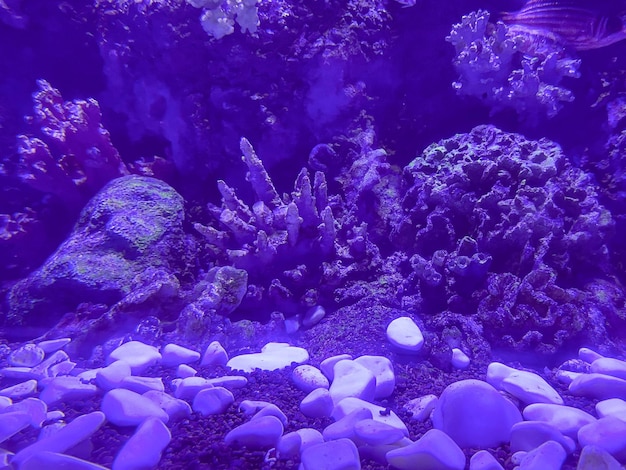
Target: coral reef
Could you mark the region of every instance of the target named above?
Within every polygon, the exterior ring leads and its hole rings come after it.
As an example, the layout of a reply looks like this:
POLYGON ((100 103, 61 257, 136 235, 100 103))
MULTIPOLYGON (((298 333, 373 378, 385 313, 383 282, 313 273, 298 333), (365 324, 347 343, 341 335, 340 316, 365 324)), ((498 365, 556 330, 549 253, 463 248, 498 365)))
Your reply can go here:
POLYGON ((570 55, 556 39, 545 36, 534 35, 525 30, 506 25, 500 21, 494 24, 489 22, 490 14, 483 9, 464 16, 459 24, 455 24, 446 40, 455 46, 456 55, 454 65, 461 76, 453 85, 459 94, 476 97, 482 100, 496 111, 509 108, 514 109, 523 120, 536 120, 543 116, 554 117, 566 103, 574 99, 572 92, 560 83, 566 78, 579 78, 580 60, 570 55))

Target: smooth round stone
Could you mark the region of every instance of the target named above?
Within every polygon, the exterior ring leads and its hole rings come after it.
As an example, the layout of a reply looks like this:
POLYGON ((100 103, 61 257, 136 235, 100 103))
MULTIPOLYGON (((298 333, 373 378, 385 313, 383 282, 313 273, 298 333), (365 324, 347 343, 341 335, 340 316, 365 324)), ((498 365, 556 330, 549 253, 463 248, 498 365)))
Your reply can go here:
POLYGON ((164 392, 158 391, 149 391, 143 394, 144 397, 149 399, 153 402, 168 415, 169 419, 173 421, 186 418, 190 416, 192 412, 190 405, 185 401, 174 397, 164 392))
POLYGON ((469 466, 469 470, 505 470, 502 466, 496 459, 492 454, 485 450, 481 450, 473 455, 470 460, 469 466))
POLYGON ((66 375, 69 375, 72 370, 76 367, 76 363, 68 360, 50 366, 48 369, 48 373, 49 377, 54 377, 66 375))
POLYGON ((96 372, 96 385, 103 390, 108 391, 119 387, 123 380, 131 375, 130 365, 125 361, 116 361, 101 369, 96 372))
POLYGON ((28 427, 31 423, 31 417, 24 411, 16 411, 12 412, 4 412, 0 414, 0 443, 5 441, 22 430, 28 427))
POLYGON ((320 388, 311 392, 301 401, 300 410, 305 416, 312 418, 316 418, 329 417, 333 411, 334 405, 332 398, 328 389, 320 388))
POLYGON ((409 436, 407 427, 398 416, 391 410, 354 397, 349 397, 344 399, 335 406, 331 415, 333 419, 338 420, 358 409, 368 409, 371 413, 373 419, 387 424, 401 430, 405 436, 409 436))
POLYGON ((229 358, 227 353, 219 341, 212 341, 208 346, 203 355, 202 360, 200 365, 203 367, 216 366, 225 366, 228 362, 229 358))
POLYGON ((544 421, 556 428, 563 434, 575 440, 579 429, 583 426, 597 420, 593 416, 577 408, 562 405, 548 404, 531 404, 524 408, 523 413, 524 419, 528 421, 544 421))
POLYGON ((355 444, 350 439, 339 439, 334 441, 326 442, 309 447, 302 452, 301 459, 301 470, 361 470, 361 465, 358 450, 355 444))
POLYGON ((626 399, 626 380, 609 375, 593 373, 582 374, 574 379, 569 386, 569 391, 574 395, 604 400, 604 399, 617 398, 626 399))
POLYGON ((148 469, 155 468, 158 464, 161 458, 161 454, 171 440, 171 434, 168 428, 161 420, 154 418, 149 418, 144 421, 141 424, 120 450, 115 459, 112 466, 112 470, 127 470, 148 469))
POLYGON ((305 449, 314 445, 323 443, 324 441, 322 434, 315 429, 309 428, 305 428, 283 435, 279 440, 276 448, 279 458, 291 458, 298 457, 305 449))
POLYGON ((164 346, 161 351, 162 358, 161 362, 164 367, 176 367, 181 364, 187 364, 192 363, 200 359, 200 353, 176 344, 171 343, 164 346))
POLYGON ((419 421, 424 421, 430 417, 437 404, 438 399, 437 395, 427 395, 410 400, 404 407, 408 411, 412 413, 412 419, 419 421))
POLYGON ((561 470, 562 466, 565 461, 567 456, 565 451, 561 445, 553 441, 549 441, 526 453, 519 453, 523 455, 514 454, 514 458, 519 459, 519 470, 561 470))
POLYGON ((582 375, 582 373, 564 370, 559 370, 555 373, 555 377, 558 382, 567 385, 571 384, 572 381, 577 377, 581 375, 582 375))
POLYGON ((626 422, 626 401, 618 398, 609 399, 598 402, 595 407, 598 417, 602 418, 609 416, 613 416, 626 422))
POLYGON ((54 423, 61 420, 65 418, 65 414, 62 411, 58 410, 53 410, 55 411, 50 411, 46 413, 46 421, 49 422, 54 423))
POLYGON ((355 397, 367 401, 373 401, 376 389, 376 381, 374 375, 366 368, 352 360, 343 360, 335 364, 334 371, 334 379, 329 389, 330 394, 335 404, 347 397, 355 397))
POLYGON ((488 365, 486 381, 497 389, 505 391, 518 399, 525 404, 536 403, 544 403, 563 404, 563 400, 556 390, 552 387, 541 377, 534 373, 515 369, 500 363, 495 362, 488 365))
POLYGON ((0 396, 0 412, 13 404, 12 398, 4 396, 0 396))
POLYGON ((7 397, 13 399, 18 399, 32 395, 36 393, 37 389, 37 381, 33 379, 0 390, 0 396, 7 397))
POLYGON ((102 400, 101 409, 110 423, 120 426, 136 426, 148 418, 157 418, 167 423, 169 415, 150 399, 129 390, 123 389, 115 389, 106 393, 102 400))
POLYGON ((348 354, 343 354, 339 355, 333 356, 322 361, 320 365, 320 369, 325 376, 332 382, 334 379, 334 367, 337 362, 344 360, 352 360, 352 356, 348 354))
POLYGON ((121 345, 109 354, 108 360, 108 364, 121 360, 126 361, 129 365, 133 374, 140 374, 149 367, 160 362, 162 357, 156 348, 138 341, 131 341, 121 345))
POLYGON ((292 363, 301 364, 309 361, 309 354, 305 349, 297 347, 291 346, 285 343, 268 343, 262 349, 260 353, 245 354, 231 358, 226 365, 234 370, 239 370, 245 372, 251 372, 256 369, 272 371, 289 367, 292 363))
POLYGON ((230 391, 222 387, 213 387, 215 388, 205 389, 199 392, 196 395, 193 401, 192 409, 197 412, 198 412, 204 416, 219 414, 223 414, 234 401, 234 396, 230 391))
POLYGON ((524 451, 527 452, 538 447, 542 444, 548 441, 554 441, 560 444, 565 449, 568 454, 572 453, 576 448, 576 443, 572 438, 565 436, 556 428, 547 422, 539 421, 522 421, 514 425, 511 432, 510 446, 512 452, 524 451))
POLYGON ((273 416, 279 419, 284 426, 288 424, 288 420, 287 416, 283 413, 281 409, 275 405, 271 403, 259 410, 251 419, 258 419, 262 417, 269 416, 273 416))
POLYGON ((51 433, 19 451, 13 458, 11 462, 17 468, 21 468, 21 464, 33 456, 46 451, 58 453, 63 453, 77 445, 94 434, 105 422, 105 414, 99 411, 95 411, 78 417, 65 426, 60 428, 57 432, 51 433))
POLYGON ((450 385, 443 391, 432 414, 433 427, 447 433, 461 448, 475 448, 479 449, 492 448, 509 441, 511 429, 515 423, 522 421, 522 417, 517 407, 486 382, 471 379, 457 382, 450 385))
POLYGON ((303 327, 310 328, 318 323, 325 317, 326 313, 324 307, 320 305, 316 305, 308 309, 302 320, 303 327))
POLYGON ((225 437, 225 442, 229 445, 234 444, 256 449, 265 449, 275 447, 279 439, 283 433, 283 424, 276 416, 265 416, 259 418, 253 419, 231 430, 225 437))
POLYGON ((424 434, 419 440, 412 444, 391 451, 386 454, 387 462, 394 468, 401 470, 414 470, 430 468, 434 469, 451 470, 464 470, 466 461, 465 455, 456 443, 445 433, 436 429, 431 429, 424 434))
POLYGON ((132 376, 128 376, 122 380, 120 387, 133 391, 137 393, 142 394, 148 391, 153 390, 164 392, 164 385, 161 377, 152 377, 132 376))
POLYGON ((612 358, 599 358, 591 363, 590 370, 591 373, 596 373, 608 375, 616 377, 623 379, 626 379, 626 362, 624 361, 612 358))
POLYGON ((222 387, 226 388, 230 390, 234 390, 239 389, 245 387, 248 383, 248 379, 243 376, 232 375, 228 376, 219 377, 208 379, 209 383, 216 387, 222 387))
POLYGON ((354 426, 354 432, 357 437, 366 444, 375 446, 380 445, 388 445, 396 443, 404 438, 404 433, 400 430, 387 424, 371 419, 357 421, 354 426))
POLYGON ((334 422, 325 428, 322 433, 325 441, 331 441, 346 438, 356 441, 355 425, 360 421, 373 418, 372 412, 368 409, 363 408, 359 408, 344 416, 334 422))
POLYGON ((49 406, 61 402, 70 402, 76 400, 90 399, 98 393, 98 388, 94 385, 82 382, 78 377, 70 376, 64 376, 51 379, 40 394, 39 398, 49 406))
POLYGON ((178 378, 186 378, 196 376, 197 372, 194 368, 186 364, 182 364, 177 367, 177 371, 176 374, 178 378))
POLYGON ((8 361, 11 366, 24 367, 33 367, 41 363, 44 359, 45 353, 40 347, 34 344, 26 344, 21 346, 9 355, 8 361))
POLYGON ((30 418, 30 426, 37 428, 42 428, 43 422, 47 420, 47 404, 42 400, 35 398, 27 398, 4 409, 1 413, 18 412, 22 412, 27 414, 30 418))
POLYGON ((299 365, 292 372, 292 379, 297 388, 307 393, 308 393, 318 388, 329 388, 329 380, 324 376, 320 370, 313 366, 309 365, 299 365))
POLYGON ((423 346, 424 340, 422 332, 412 319, 408 317, 401 317, 392 321, 388 326, 386 332, 387 338, 390 343, 406 352, 415 353, 419 352, 423 346))
POLYGON ((395 376, 392 363, 388 358, 381 356, 364 355, 357 358, 353 361, 368 369, 375 376, 376 387, 374 399, 379 399, 389 397, 393 392, 395 387, 395 376))
POLYGON ((75 470, 107 470, 107 468, 72 456, 59 453, 45 451, 36 454, 27 459, 20 467, 20 470, 39 470, 52 469, 75 470))
POLYGON ((71 338, 60 338, 58 339, 41 341, 36 345, 43 350, 45 354, 49 354, 57 351, 63 348, 71 342, 71 338))
POLYGON ((622 466, 613 456, 603 449, 592 445, 584 446, 581 452, 576 470, 623 470, 622 466))
POLYGON ((451 363, 453 367, 457 369, 462 370, 466 369, 470 364, 470 359, 463 351, 458 348, 452 348, 452 354, 451 363))
POLYGON ((605 357, 600 354, 596 352, 589 348, 580 348, 579 351, 578 355, 579 359, 590 364, 594 362, 596 360, 605 357))
POLYGON ((254 415, 266 407, 272 405, 272 403, 266 401, 258 400, 243 400, 239 406, 238 411, 243 413, 246 416, 250 416, 254 415))
POLYGON ((202 377, 194 377, 196 376, 178 380, 176 384, 174 392, 175 397, 180 399, 191 400, 202 390, 209 388, 213 388, 214 386, 209 380, 202 377))
POLYGON ((580 428, 578 432, 578 441, 581 446, 593 445, 602 448, 608 452, 619 461, 626 461, 626 422, 614 417, 609 416, 604 418, 599 419, 580 428))

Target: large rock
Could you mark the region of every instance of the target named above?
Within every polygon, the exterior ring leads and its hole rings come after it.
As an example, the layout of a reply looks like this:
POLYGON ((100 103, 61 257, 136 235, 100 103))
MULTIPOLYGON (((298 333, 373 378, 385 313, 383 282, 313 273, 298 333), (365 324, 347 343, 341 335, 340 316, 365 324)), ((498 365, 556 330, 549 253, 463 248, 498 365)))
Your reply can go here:
POLYGON ((111 306, 131 292, 133 281, 149 268, 173 272, 186 259, 186 242, 183 230, 184 208, 183 198, 169 185, 157 179, 139 176, 126 176, 111 181, 85 206, 71 234, 38 270, 14 286, 9 295, 9 309, 8 321, 13 324, 53 324, 60 314, 75 309, 81 302, 100 303, 111 306))

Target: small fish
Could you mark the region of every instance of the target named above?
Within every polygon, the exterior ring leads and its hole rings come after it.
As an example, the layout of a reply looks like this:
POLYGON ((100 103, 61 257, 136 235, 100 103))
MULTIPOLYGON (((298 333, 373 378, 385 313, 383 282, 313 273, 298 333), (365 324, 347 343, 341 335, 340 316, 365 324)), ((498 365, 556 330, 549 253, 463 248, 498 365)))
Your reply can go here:
POLYGON ((522 28, 532 33, 558 37, 567 45, 578 50, 588 50, 604 47, 626 39, 626 6, 620 0, 528 0, 520 11, 503 13, 502 18, 504 23, 522 28))

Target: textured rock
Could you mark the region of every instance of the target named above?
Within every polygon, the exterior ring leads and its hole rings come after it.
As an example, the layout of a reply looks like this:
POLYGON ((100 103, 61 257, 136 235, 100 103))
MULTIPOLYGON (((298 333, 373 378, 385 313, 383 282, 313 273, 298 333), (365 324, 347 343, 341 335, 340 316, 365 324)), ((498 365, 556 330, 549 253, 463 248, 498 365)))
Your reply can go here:
POLYGON ((292 379, 295 385, 301 390, 307 393, 309 393, 318 388, 329 388, 329 380, 324 376, 320 370, 310 365, 302 365, 296 367, 292 372, 292 379))

